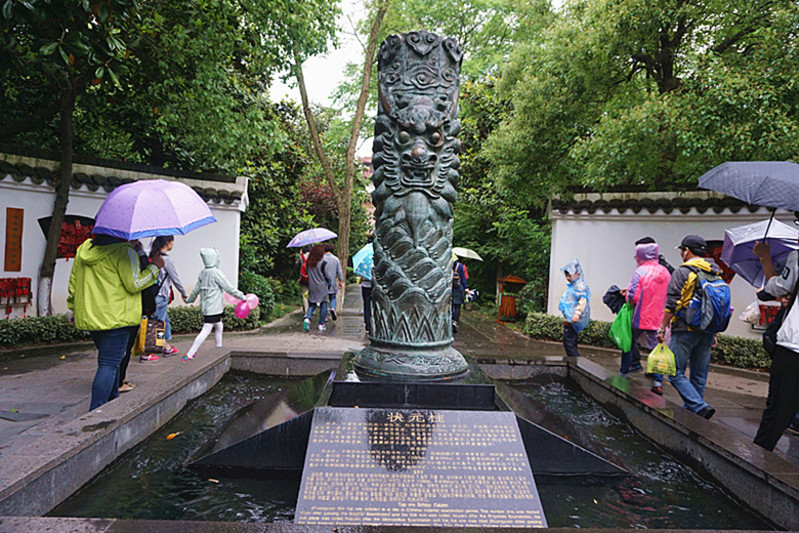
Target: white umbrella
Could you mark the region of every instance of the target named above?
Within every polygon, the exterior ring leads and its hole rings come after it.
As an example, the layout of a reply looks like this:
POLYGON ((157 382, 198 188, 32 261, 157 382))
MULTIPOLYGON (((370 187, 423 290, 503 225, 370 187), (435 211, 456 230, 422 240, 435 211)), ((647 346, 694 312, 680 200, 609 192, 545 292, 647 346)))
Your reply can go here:
POLYGON ((470 249, 461 247, 454 247, 452 250, 453 253, 460 258, 465 258, 474 259, 479 261, 483 261, 480 255, 476 252, 470 249))
POLYGON ((770 244, 771 257, 776 269, 780 270, 790 252, 799 248, 799 228, 777 221, 764 220, 759 222, 725 230, 725 238, 721 258, 728 266, 745 280, 756 287, 762 286, 765 280, 761 263, 753 251, 753 247, 757 241, 764 241, 770 244))

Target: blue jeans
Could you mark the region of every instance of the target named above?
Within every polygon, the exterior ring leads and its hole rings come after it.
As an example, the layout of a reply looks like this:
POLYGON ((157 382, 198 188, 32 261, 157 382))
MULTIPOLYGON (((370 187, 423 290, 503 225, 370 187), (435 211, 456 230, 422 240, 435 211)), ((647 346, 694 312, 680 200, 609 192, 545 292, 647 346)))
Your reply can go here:
POLYGON ((168 308, 169 302, 168 297, 164 297, 158 294, 155 299, 156 305, 156 309, 155 314, 157 319, 163 321, 165 325, 165 340, 168 341, 172 338, 171 329, 168 313, 168 308))
POLYGON ((713 342, 714 334, 692 331, 679 331, 672 333, 669 347, 675 355, 676 371, 675 376, 669 376, 669 380, 684 401, 684 407, 694 413, 709 405, 704 401, 705 388, 709 371, 711 346, 713 342), (687 369, 690 369, 690 379, 685 376, 687 369))
POLYGON ((320 307, 320 311, 319 324, 325 324, 327 319, 328 311, 328 301, 323 301, 319 303, 310 302, 308 310, 304 317, 310 321, 318 305, 320 307))
POLYGON ((116 328, 109 330, 91 331, 90 334, 98 350, 98 367, 92 385, 92 393, 90 405, 90 411, 97 408, 119 396, 118 387, 118 375, 120 363, 125 355, 127 345, 130 337, 137 326, 116 328))
POLYGON ((337 293, 330 293, 329 296, 329 302, 330 300, 329 308, 332 309, 336 309, 337 297, 337 293))

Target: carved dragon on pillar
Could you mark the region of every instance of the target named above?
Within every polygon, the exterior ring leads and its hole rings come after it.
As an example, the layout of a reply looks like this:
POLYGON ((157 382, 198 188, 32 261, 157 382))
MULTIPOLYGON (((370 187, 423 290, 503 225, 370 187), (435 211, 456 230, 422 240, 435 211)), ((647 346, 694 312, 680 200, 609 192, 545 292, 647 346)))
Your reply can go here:
POLYGON ((356 369, 368 375, 406 379, 444 379, 465 373, 467 366, 462 356, 451 348, 452 222, 458 175, 460 143, 457 138, 460 128, 458 113, 459 75, 462 53, 458 42, 423 30, 388 37, 381 45, 378 54, 378 80, 379 104, 373 151, 375 226, 372 301, 371 345, 356 357, 356 369))

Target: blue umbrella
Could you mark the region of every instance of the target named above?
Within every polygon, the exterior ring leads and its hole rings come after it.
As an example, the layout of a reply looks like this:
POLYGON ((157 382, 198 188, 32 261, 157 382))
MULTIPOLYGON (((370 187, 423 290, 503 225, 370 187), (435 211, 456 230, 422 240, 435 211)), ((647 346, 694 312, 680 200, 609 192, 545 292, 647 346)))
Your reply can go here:
POLYGON ((304 246, 322 242, 328 240, 338 237, 337 234, 324 228, 315 228, 303 231, 294 236, 286 247, 300 248, 304 246))
POLYGON ((373 243, 368 243, 353 256, 353 269, 355 273, 366 279, 371 280, 372 276, 373 262, 374 256, 373 243))
POLYGON ((761 161, 757 162, 726 162, 710 170, 699 178, 699 187, 716 191, 738 199, 752 205, 774 208, 782 208, 792 211, 799 211, 799 164, 791 162, 761 161))
POLYGON ((799 229, 776 220, 772 221, 763 221, 725 230, 725 236, 721 259, 734 271, 745 280, 755 287, 761 287, 766 280, 759 260, 752 250, 754 245, 758 241, 764 241, 769 243, 772 260, 778 272, 784 264, 788 254, 794 250, 799 249, 799 229))

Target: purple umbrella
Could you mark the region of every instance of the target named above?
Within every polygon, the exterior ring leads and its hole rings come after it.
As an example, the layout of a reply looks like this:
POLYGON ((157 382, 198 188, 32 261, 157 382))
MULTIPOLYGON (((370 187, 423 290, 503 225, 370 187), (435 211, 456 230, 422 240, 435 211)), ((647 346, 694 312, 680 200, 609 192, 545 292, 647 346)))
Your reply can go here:
POLYGON ((721 258, 730 268, 755 287, 761 287, 766 280, 759 260, 752 250, 754 245, 758 241, 764 241, 769 243, 772 260, 778 272, 784 264, 788 254, 794 250, 799 249, 799 229, 775 220, 769 224, 766 220, 725 230, 725 236, 721 258))
POLYGON ((286 247, 289 248, 299 248, 308 245, 321 242, 335 238, 337 234, 324 228, 314 228, 312 229, 306 230, 295 235, 286 247))
POLYGON ((161 235, 183 235, 193 230, 216 221, 205 201, 187 185, 181 182, 158 179, 154 180, 142 180, 120 186, 110 193, 98 211, 95 221, 94 232, 113 236, 128 240, 161 235))

